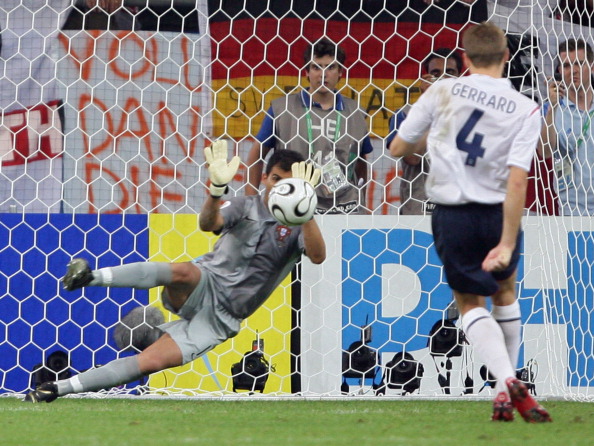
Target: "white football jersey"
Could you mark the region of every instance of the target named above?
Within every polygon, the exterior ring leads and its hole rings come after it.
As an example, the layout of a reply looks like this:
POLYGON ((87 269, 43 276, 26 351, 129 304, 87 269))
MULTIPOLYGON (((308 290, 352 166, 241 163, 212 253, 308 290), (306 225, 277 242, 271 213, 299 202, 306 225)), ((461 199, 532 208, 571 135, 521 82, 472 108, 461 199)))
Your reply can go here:
POLYGON ((488 204, 502 203, 505 199, 509 167, 514 165, 529 172, 540 133, 541 121, 538 104, 516 91, 508 79, 498 79, 484 75, 475 74, 465 77, 445 79, 437 82, 428 89, 411 108, 410 112, 398 131, 398 135, 408 142, 417 142, 429 128, 427 149, 432 164, 426 184, 426 191, 430 202, 447 205, 456 205, 474 202, 488 204))

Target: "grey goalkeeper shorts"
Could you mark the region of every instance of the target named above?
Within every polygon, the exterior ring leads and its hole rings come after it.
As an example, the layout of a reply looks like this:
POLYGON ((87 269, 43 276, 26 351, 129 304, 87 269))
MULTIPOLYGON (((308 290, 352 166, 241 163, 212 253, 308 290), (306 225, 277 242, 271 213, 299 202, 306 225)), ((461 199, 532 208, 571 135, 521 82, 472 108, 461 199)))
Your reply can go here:
POLYGON ((164 288, 161 297, 165 308, 180 317, 181 319, 160 325, 158 328, 169 334, 179 347, 182 353, 184 364, 195 360, 226 340, 235 336, 239 332, 241 321, 233 316, 217 301, 217 290, 213 283, 213 279, 207 270, 201 269, 201 280, 179 311, 175 312, 164 288))

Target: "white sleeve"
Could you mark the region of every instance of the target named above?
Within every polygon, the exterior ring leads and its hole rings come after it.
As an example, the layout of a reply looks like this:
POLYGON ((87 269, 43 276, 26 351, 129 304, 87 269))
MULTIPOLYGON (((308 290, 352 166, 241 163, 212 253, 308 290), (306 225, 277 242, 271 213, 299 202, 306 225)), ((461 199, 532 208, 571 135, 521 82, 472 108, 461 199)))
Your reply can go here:
POLYGON ((411 107, 406 117, 398 130, 398 136, 410 143, 415 143, 424 135, 431 125, 435 108, 434 104, 437 90, 443 86, 433 85, 423 94, 419 98, 411 107))
POLYGON ((524 120, 523 124, 513 141, 507 164, 510 166, 515 166, 530 172, 531 166, 540 134, 542 122, 541 114, 539 112, 539 107, 536 107, 524 120))

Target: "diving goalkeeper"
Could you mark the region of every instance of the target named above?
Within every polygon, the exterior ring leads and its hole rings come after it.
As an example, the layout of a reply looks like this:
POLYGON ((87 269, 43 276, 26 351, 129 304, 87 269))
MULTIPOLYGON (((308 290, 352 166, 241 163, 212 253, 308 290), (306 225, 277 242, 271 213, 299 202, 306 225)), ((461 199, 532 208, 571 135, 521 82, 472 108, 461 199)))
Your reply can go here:
POLYGON ((267 206, 268 193, 274 184, 282 179, 298 176, 315 185, 319 179, 319 172, 305 164, 300 154, 290 150, 277 151, 270 158, 262 178, 266 189, 264 195, 232 198, 223 205, 221 199, 239 166, 239 158, 235 157, 227 163, 227 142, 220 139, 205 149, 211 183, 210 194, 206 199, 199 217, 200 229, 222 235, 212 251, 193 262, 175 263, 141 262, 91 271, 85 259, 74 259, 69 263, 67 272, 63 279, 64 289, 73 290, 88 286, 147 288, 163 286, 162 300, 165 308, 179 316, 178 320, 158 326, 164 333, 155 342, 137 355, 114 360, 104 366, 84 372, 71 378, 42 384, 25 396, 27 402, 50 402, 63 395, 105 389, 135 381, 146 375, 193 361, 239 332, 241 322, 259 308, 304 254, 315 264, 323 263, 326 255, 325 244, 319 227, 313 219, 297 227, 279 229, 279 224, 271 215, 267 206))

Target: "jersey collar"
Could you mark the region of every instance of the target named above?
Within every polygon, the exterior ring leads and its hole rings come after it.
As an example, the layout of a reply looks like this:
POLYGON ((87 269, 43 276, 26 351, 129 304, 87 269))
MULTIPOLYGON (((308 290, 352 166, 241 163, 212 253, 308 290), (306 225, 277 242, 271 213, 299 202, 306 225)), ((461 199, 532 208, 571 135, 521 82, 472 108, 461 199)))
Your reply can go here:
MULTIPOLYGON (((322 108, 320 104, 312 100, 312 95, 306 89, 302 90, 300 95, 303 106, 308 109, 314 107, 322 108)), ((335 107, 334 109, 338 111, 344 111, 344 104, 343 97, 338 91, 334 90, 335 96, 336 96, 335 107)))

